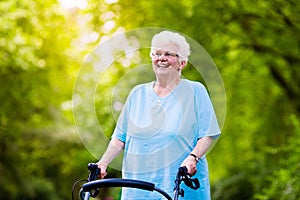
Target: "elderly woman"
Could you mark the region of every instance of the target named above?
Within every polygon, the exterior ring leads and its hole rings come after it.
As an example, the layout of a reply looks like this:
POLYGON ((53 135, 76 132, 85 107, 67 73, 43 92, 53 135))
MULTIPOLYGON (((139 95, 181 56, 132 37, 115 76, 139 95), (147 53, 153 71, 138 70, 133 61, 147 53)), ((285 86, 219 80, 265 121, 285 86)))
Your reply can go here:
MULTIPOLYGON (((98 166, 101 170, 101 177, 105 177, 107 165, 124 149, 122 174, 123 178, 142 180, 154 183, 158 187, 162 189, 172 196, 174 187, 174 182, 178 168, 185 165, 190 175, 200 180, 200 187, 197 191, 181 185, 185 192, 184 199, 189 199, 194 200, 199 199, 210 199, 210 188, 208 172, 208 167, 205 155, 213 140, 219 136, 220 132, 214 110, 205 87, 200 83, 181 78, 181 72, 186 65, 190 54, 190 47, 183 36, 177 33, 167 31, 163 31, 153 36, 150 55, 152 59, 152 66, 156 77, 155 81, 136 86, 130 93, 118 121, 110 143, 106 151, 98 163, 98 166)), ((126 200, 133 199, 137 200, 154 199, 161 199, 162 197, 155 193, 131 188, 123 188, 122 193, 122 199, 126 200)))

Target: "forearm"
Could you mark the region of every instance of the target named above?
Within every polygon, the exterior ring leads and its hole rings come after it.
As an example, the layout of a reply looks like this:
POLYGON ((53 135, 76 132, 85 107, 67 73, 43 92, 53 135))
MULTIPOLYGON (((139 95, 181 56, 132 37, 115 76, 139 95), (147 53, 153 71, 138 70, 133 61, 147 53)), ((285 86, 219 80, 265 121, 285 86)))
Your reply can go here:
POLYGON ((119 154, 121 152, 125 145, 125 143, 116 138, 112 138, 105 152, 102 157, 99 161, 107 165, 113 161, 119 154))
MULTIPOLYGON (((200 139, 199 139, 196 145, 192 151, 191 150, 190 154, 194 154, 197 158, 201 158, 207 151, 212 143, 212 137, 204 137, 200 139)), ((193 176, 197 171, 197 165, 198 159, 194 158, 194 156, 189 155, 183 162, 181 165, 182 166, 186 166, 188 170, 188 173, 193 176)))
POLYGON ((212 144, 212 137, 208 136, 202 138, 200 138, 191 153, 192 154, 196 155, 199 159, 200 158, 205 155, 208 150, 209 149, 211 144, 212 144))

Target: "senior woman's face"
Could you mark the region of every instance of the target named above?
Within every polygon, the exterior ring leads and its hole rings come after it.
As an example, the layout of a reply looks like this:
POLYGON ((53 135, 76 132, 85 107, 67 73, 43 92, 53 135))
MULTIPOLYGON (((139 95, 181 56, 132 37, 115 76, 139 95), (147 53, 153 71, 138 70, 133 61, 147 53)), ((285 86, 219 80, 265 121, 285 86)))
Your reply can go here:
POLYGON ((161 45, 152 52, 152 62, 153 70, 156 75, 172 75, 177 76, 179 73, 182 67, 182 63, 180 63, 179 55, 177 54, 178 48, 174 45, 161 45))

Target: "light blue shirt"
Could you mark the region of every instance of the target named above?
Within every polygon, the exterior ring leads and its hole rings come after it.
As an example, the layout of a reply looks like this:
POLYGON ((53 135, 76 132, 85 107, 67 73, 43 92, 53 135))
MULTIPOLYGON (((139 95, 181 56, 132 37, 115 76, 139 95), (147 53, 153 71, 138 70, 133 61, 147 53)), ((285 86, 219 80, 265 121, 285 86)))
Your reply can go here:
MULTIPOLYGON (((169 95, 163 98, 159 97, 153 90, 153 82, 136 86, 130 93, 116 126, 114 133, 112 137, 117 138, 125 143, 122 172, 124 178, 148 181, 153 183, 173 197, 174 182, 178 169, 183 161, 197 144, 197 140, 205 136, 212 136, 216 139, 220 133, 215 113, 208 94, 204 86, 200 83, 183 79, 169 95)), ((197 164, 197 173, 192 177, 200 179, 200 187, 197 191, 186 187, 183 182, 181 185, 185 192, 184 199, 199 200, 206 199, 210 199, 210 190, 207 161, 204 155, 197 164)), ((129 188, 123 188, 122 193, 122 199, 127 200, 166 199, 158 193, 129 188)))

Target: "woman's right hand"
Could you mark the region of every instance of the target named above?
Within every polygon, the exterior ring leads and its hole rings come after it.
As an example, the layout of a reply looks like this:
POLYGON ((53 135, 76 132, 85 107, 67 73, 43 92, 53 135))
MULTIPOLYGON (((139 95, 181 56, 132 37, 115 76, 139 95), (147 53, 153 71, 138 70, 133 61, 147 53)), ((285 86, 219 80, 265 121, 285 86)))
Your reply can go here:
POLYGON ((116 138, 112 138, 107 148, 107 149, 97 164, 99 169, 101 170, 99 177, 99 178, 103 179, 107 174, 107 167, 110 162, 121 152, 125 145, 125 143, 120 140, 116 138))
POLYGON ((100 161, 96 164, 98 164, 98 168, 100 169, 100 173, 99 178, 102 179, 107 175, 107 164, 103 162, 100 161))

